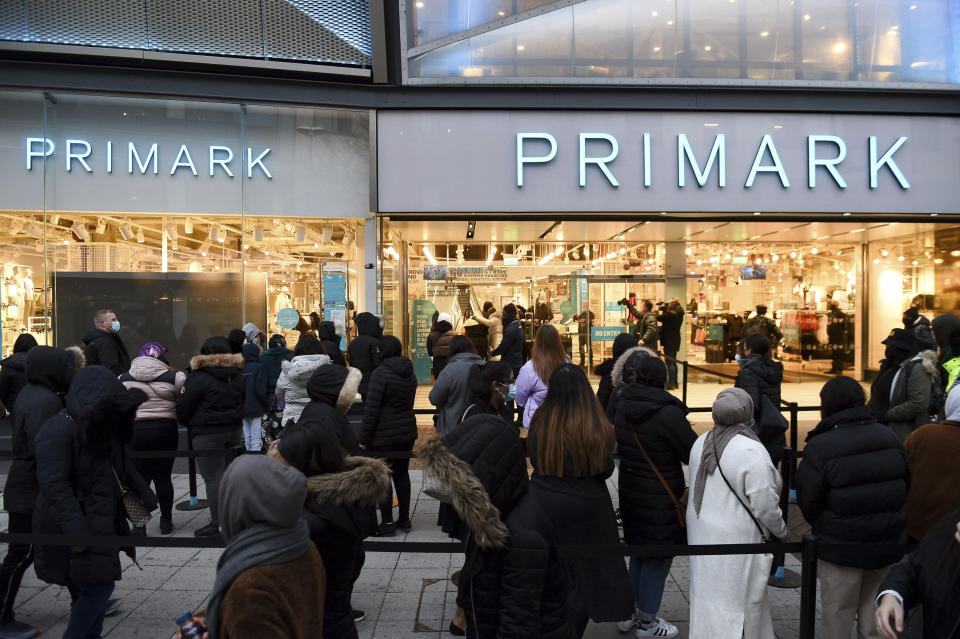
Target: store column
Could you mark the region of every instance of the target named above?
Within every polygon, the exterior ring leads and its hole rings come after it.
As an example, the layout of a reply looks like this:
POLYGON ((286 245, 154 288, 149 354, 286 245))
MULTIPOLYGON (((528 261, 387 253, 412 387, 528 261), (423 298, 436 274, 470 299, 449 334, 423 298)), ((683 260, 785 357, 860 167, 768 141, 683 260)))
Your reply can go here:
POLYGON ((365 222, 363 230, 363 252, 358 256, 359 268, 363 270, 360 278, 361 288, 358 295, 363 301, 358 311, 366 311, 377 314, 382 312, 378 305, 377 270, 375 264, 378 247, 377 218, 369 217, 365 222))
MULTIPOLYGON (((685 307, 686 293, 686 242, 665 242, 665 249, 665 301, 669 302, 669 300, 675 297, 680 300, 681 305, 685 307)), ((689 320, 685 313, 683 327, 681 331, 681 341, 677 359, 681 361, 686 361, 687 343, 690 333, 687 324, 689 320)), ((678 381, 682 384, 682 369, 678 374, 678 381)))

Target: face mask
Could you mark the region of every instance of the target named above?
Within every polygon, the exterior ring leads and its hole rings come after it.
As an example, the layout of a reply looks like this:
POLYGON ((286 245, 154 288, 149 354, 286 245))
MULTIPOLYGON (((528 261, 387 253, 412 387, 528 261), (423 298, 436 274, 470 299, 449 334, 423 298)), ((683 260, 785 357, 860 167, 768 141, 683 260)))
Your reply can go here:
POLYGON ((738 352, 736 355, 735 353, 735 361, 739 364, 741 361, 741 356, 738 352))
POLYGON ((116 320, 112 322, 111 326, 111 330, 115 333, 119 332, 120 328, 120 322, 116 320))
POLYGON ((517 389, 515 384, 510 384, 508 392, 505 398, 510 401, 514 400, 516 393, 517 389))

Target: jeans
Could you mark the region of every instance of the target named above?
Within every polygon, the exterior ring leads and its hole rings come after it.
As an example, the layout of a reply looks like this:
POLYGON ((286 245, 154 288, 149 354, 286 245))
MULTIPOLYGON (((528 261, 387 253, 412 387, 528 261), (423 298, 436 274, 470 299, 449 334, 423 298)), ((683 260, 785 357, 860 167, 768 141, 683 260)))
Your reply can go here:
POLYGON ((667 383, 675 385, 678 383, 678 366, 675 360, 678 354, 678 350, 666 349, 665 347, 664 352, 667 357, 665 360, 667 371, 667 383))
POLYGON ((240 445, 239 436, 241 431, 237 430, 224 432, 197 434, 192 437, 192 446, 195 451, 208 450, 220 451, 225 455, 197 457, 197 469, 204 481, 206 489, 206 497, 208 502, 211 518, 211 523, 219 525, 218 493, 220 480, 232 456, 227 456, 228 451, 240 445))
POLYGON ((633 588, 634 602, 640 619, 644 621, 650 621, 654 619, 661 604, 666 579, 669 573, 672 562, 672 557, 658 557, 654 558, 630 557, 628 575, 633 588))
MULTIPOLYGON (((173 456, 163 458, 134 458, 133 462, 136 469, 147 484, 153 483, 160 507, 161 517, 169 519, 172 515, 174 492, 171 476, 174 462, 173 456)), ((136 421, 134 436, 131 448, 137 451, 174 451, 178 449, 179 439, 176 421, 171 419, 153 419, 136 421)))
POLYGON ((68 625, 61 639, 100 639, 107 604, 114 589, 114 582, 111 581, 86 587, 79 590, 71 607, 68 625))
POLYGON ((261 431, 261 426, 262 416, 255 416, 253 417, 244 417, 242 421, 243 434, 245 447, 247 451, 259 452, 262 446, 261 431))
MULTIPOLYGON (((0 567, 0 623, 6 623, 14 620, 14 604, 24 573, 33 562, 33 548, 31 544, 23 544, 11 543, 0 567)), ((9 513, 8 527, 10 534, 23 533, 28 534, 32 532, 32 513, 9 513)))
MULTIPOLYGON (((409 510, 411 495, 411 485, 408 471, 410 459, 390 459, 386 461, 391 471, 393 485, 396 489, 398 501, 398 521, 409 520, 409 510)), ((385 523, 392 521, 392 502, 393 492, 391 488, 386 498, 380 505, 381 521, 385 523)))

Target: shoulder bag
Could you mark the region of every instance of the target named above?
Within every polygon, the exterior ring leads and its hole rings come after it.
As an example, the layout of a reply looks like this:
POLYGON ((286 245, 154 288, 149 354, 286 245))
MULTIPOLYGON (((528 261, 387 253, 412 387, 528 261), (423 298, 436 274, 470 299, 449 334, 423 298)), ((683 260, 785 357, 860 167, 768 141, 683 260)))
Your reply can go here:
POLYGON ((152 517, 151 513, 146 507, 141 499, 122 483, 115 469, 112 469, 121 493, 121 497, 127 519, 129 520, 134 527, 143 527, 152 517))
POLYGON ((678 499, 646 451, 635 431, 631 427, 631 432, 641 452, 663 486, 673 502, 680 527, 685 529, 686 525, 686 512, 688 497, 688 491, 685 490, 683 495, 678 499))
POLYGON ((763 543, 767 543, 771 541, 771 536, 763 527, 753 514, 749 507, 745 504, 724 474, 722 468, 720 461, 720 457, 716 448, 716 441, 714 437, 713 442, 715 455, 717 459, 717 467, 721 476, 728 487, 743 507, 757 528, 760 534, 763 543))
POLYGON ((758 418, 756 421, 756 431, 758 435, 763 433, 767 436, 772 435, 778 432, 786 432, 789 428, 789 423, 773 402, 768 396, 761 394, 760 404, 758 418))

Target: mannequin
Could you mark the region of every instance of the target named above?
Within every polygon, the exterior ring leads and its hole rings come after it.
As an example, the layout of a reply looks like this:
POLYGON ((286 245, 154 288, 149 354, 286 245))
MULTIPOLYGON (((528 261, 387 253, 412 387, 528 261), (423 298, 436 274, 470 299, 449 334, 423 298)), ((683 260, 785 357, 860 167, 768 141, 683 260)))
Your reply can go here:
POLYGON ((23 284, 25 298, 24 305, 24 316, 25 320, 30 317, 33 316, 35 308, 35 291, 32 268, 26 267, 24 271, 23 284))

